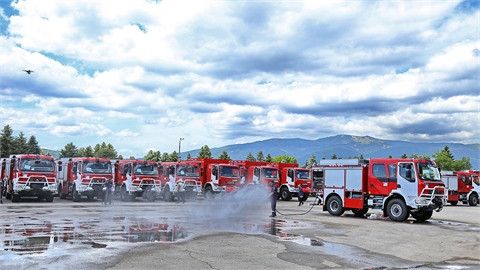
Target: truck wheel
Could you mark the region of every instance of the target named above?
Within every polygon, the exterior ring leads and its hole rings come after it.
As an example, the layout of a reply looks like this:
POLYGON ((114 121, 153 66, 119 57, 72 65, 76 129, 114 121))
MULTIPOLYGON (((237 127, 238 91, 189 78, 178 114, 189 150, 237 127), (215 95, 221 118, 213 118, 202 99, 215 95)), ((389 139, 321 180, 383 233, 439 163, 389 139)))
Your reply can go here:
POLYGON ((53 202, 54 198, 54 195, 53 194, 49 194, 45 196, 45 198, 46 202, 53 202))
POLYGON ((197 193, 192 191, 190 192, 186 192, 186 197, 187 201, 195 202, 197 198, 197 193))
POLYGON ((402 222, 408 219, 409 214, 407 210, 406 204, 402 200, 398 198, 395 198, 388 202, 386 212, 389 218, 394 221, 402 222))
POLYGON ((80 202, 81 200, 81 196, 76 189, 76 187, 74 184, 72 194, 72 198, 73 202, 80 202))
POLYGON ((289 192, 288 188, 284 187, 283 187, 280 192, 281 199, 284 201, 290 201, 292 197, 290 192, 289 192))
POLYGON ((208 199, 214 199, 215 195, 211 187, 209 185, 207 188, 206 186, 205 193, 205 198, 208 199))
POLYGON ((470 195, 469 201, 469 205, 472 206, 476 206, 478 203, 478 195, 475 193, 474 193, 470 195))
POLYGON ((418 212, 413 212, 411 213, 412 217, 418 221, 419 222, 423 222, 427 220, 432 217, 433 211, 420 211, 418 212))
POLYGON ((369 209, 368 208, 365 208, 361 209, 353 209, 352 211, 355 217, 362 217, 367 213, 369 209))
POLYGON ((170 190, 168 185, 166 185, 164 191, 164 200, 167 201, 172 202, 174 199, 173 193, 170 190))
POLYGON ((121 201, 125 201, 123 202, 127 201, 127 196, 126 187, 124 186, 122 186, 120 192, 120 197, 121 201))
POLYGON ((458 203, 458 201, 450 201, 450 203, 452 206, 456 206, 458 203))
POLYGON ((330 214, 335 216, 339 216, 343 214, 344 212, 343 204, 342 203, 341 199, 337 196, 331 196, 327 201, 327 209, 330 214))
MULTIPOLYGON (((8 199, 12 199, 12 196, 13 192, 12 188, 8 188, 10 189, 10 192, 6 191, 6 193, 5 198, 8 199)), ((11 186, 10 184, 9 186, 11 186)))
POLYGON ((20 200, 20 195, 18 194, 13 194, 11 197, 11 201, 14 202, 19 202, 20 200))
POLYGON ((67 198, 67 194, 64 194, 63 191, 63 185, 60 185, 59 188, 59 193, 60 199, 65 199, 67 198))

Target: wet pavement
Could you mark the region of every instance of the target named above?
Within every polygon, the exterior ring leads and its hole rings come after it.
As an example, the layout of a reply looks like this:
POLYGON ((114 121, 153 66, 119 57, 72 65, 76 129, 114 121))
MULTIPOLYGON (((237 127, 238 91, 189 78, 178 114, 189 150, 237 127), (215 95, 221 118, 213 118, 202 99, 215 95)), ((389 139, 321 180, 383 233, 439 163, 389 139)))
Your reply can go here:
MULTIPOLYGON (((370 213, 362 219, 352 217, 347 214, 343 217, 335 217, 327 216, 327 222, 321 222, 316 216, 325 214, 316 209, 310 213, 312 207, 294 208, 295 202, 279 202, 278 206, 287 209, 284 216, 273 219, 268 218, 269 208, 268 202, 263 200, 230 198, 226 197, 211 201, 201 200, 184 204, 160 201, 150 202, 139 200, 132 202, 115 201, 114 205, 104 205, 99 201, 75 203, 57 198, 51 203, 28 201, 17 203, 6 202, 0 206, 0 268, 15 267, 19 269, 61 269, 68 265, 83 264, 83 269, 122 269, 122 259, 125 254, 142 247, 151 247, 152 243, 156 245, 169 244, 182 246, 191 241, 195 242, 210 236, 224 235, 223 242, 227 242, 235 235, 255 236, 250 241, 262 241, 267 240, 285 247, 289 252, 278 252, 276 260, 293 263, 306 268, 371 269, 476 269, 480 264, 472 264, 470 258, 466 263, 428 262, 428 258, 424 258, 421 262, 405 259, 387 254, 381 254, 353 245, 326 240, 328 236, 345 234, 345 228, 330 225, 331 220, 349 223, 362 222, 381 222, 394 229, 399 224, 370 213), (292 255, 299 253, 308 260, 300 261, 292 255), (98 260, 92 263, 91 258, 98 260)), ((430 220, 423 224, 415 224, 410 220, 404 223, 421 228, 432 226, 450 231, 479 232, 480 226, 476 223, 447 220, 430 220)), ((158 269, 158 265, 147 265, 143 269, 158 269)), ((231 245, 238 245, 238 240, 231 245)))

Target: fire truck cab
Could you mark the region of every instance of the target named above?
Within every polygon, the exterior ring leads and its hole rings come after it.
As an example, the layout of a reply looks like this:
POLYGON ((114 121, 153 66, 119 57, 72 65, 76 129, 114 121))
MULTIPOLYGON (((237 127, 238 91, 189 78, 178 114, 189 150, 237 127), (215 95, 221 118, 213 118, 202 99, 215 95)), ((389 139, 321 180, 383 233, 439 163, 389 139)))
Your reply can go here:
POLYGON ((103 199, 105 195, 106 189, 105 185, 106 181, 112 179, 112 168, 110 160, 105 158, 85 157, 77 157, 73 158, 63 158, 58 161, 58 173, 57 177, 59 194, 61 199, 65 199, 70 196, 75 203, 81 201, 82 196, 86 196, 89 200, 93 200, 94 198, 103 199))
POLYGON ((241 179, 240 180, 239 186, 255 185, 259 185, 268 186, 269 182, 273 181, 278 184, 279 180, 279 170, 271 164, 267 162, 255 161, 239 160, 230 161, 230 165, 231 164, 239 166, 240 170, 241 179))
POLYGON ((302 188, 304 193, 304 198, 308 198, 311 192, 312 186, 312 180, 311 171, 306 168, 302 168, 298 167, 298 164, 288 163, 274 163, 274 167, 278 167, 280 175, 280 180, 278 185, 279 189, 279 196, 282 200, 287 201, 291 200, 293 196, 298 197, 298 188, 299 184, 302 188))
POLYGON ((21 154, 19 155, 12 155, 8 158, 2 161, 2 173, 4 176, 4 189, 5 197, 12 200, 12 202, 18 202, 21 197, 38 197, 38 199, 44 199, 48 202, 52 202, 57 192, 55 176, 56 178, 55 162, 52 156, 29 154, 21 154))
POLYGON ((119 196, 122 201, 133 201, 137 197, 141 197, 151 202, 155 201, 157 196, 161 194, 161 183, 158 170, 158 163, 153 161, 133 160, 117 160, 112 162, 114 169, 113 177, 114 181, 114 195, 119 196))
POLYGON ((179 162, 162 162, 159 167, 159 172, 161 181, 162 191, 164 200, 169 201, 173 201, 177 193, 177 188, 179 184, 183 185, 185 192, 185 196, 187 200, 191 201, 195 201, 198 195, 202 194, 202 185, 199 179, 200 177, 200 169, 198 163, 194 162, 186 161, 181 161, 179 162))
POLYGON ((448 197, 447 201, 452 205, 456 205, 460 202, 464 204, 468 204, 471 206, 476 206, 478 203, 480 191, 480 185, 479 181, 478 174, 472 171, 442 171, 442 179, 448 189, 448 197))
POLYGON ((430 218, 434 210, 441 211, 447 200, 447 191, 441 179, 439 171, 435 163, 429 160, 415 159, 373 158, 369 160, 357 160, 354 166, 350 160, 335 160, 335 165, 318 166, 323 170, 324 183, 323 190, 323 210, 337 216, 342 215, 345 210, 351 210, 356 216, 361 216, 367 213, 369 209, 382 209, 384 215, 395 221, 405 221, 410 215, 418 221, 424 221, 430 218))

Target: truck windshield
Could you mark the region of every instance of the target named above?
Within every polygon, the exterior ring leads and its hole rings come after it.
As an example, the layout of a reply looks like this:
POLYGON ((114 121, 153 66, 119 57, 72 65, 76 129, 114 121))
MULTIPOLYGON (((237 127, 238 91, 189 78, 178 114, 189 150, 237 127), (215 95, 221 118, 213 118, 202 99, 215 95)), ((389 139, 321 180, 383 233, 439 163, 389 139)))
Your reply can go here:
POLYGON ((199 175, 199 173, 198 166, 194 165, 195 166, 178 166, 177 173, 177 175, 181 176, 194 177, 198 177, 199 175))
POLYGON ((440 181, 441 181, 441 177, 439 171, 437 167, 431 164, 427 163, 419 163, 417 164, 418 170, 419 178, 423 180, 440 181))
POLYGON ((262 170, 262 174, 264 178, 278 178, 278 170, 273 168, 263 168, 262 170))
POLYGON ((83 172, 96 173, 112 173, 112 170, 110 162, 93 162, 85 161, 84 164, 83 168, 83 172))
POLYGON ((310 179, 310 171, 308 170, 297 170, 296 173, 296 178, 299 179, 310 179))
POLYGON ((20 169, 23 171, 29 171, 48 172, 53 172, 55 167, 54 161, 53 160, 43 159, 24 159, 21 161, 21 165, 20 169))
POLYGON ((134 173, 138 175, 158 175, 158 169, 156 165, 152 164, 135 164, 134 169, 134 173))
POLYGON ((229 177, 239 177, 239 171, 237 167, 233 166, 220 166, 220 176, 229 177))

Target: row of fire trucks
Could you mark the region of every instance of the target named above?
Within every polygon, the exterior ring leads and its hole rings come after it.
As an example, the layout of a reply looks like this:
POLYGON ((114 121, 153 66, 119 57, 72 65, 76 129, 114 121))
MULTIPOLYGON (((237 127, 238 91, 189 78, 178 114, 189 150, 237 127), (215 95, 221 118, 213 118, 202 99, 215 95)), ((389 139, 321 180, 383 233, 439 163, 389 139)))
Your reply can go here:
POLYGON ((3 159, 0 173, 3 180, 3 194, 6 198, 16 202, 22 197, 36 197, 51 202, 54 196, 58 196, 62 199, 71 199, 76 202, 84 198, 91 200, 104 198, 106 192, 111 192, 113 196, 125 201, 133 201, 137 196, 152 202, 161 195, 165 201, 173 201, 177 195, 178 187, 182 186, 188 200, 195 200, 199 196, 210 198, 223 194, 236 191, 237 189, 256 185, 267 186, 269 182, 273 182, 279 187, 279 197, 284 200, 291 200, 292 196, 298 196, 298 189, 302 188, 306 197, 310 194, 312 183, 310 170, 298 167, 299 164, 274 163, 239 160, 231 160, 196 158, 177 162, 167 162, 159 163, 151 161, 135 160, 112 160, 104 158, 85 157, 65 158, 54 160, 52 156, 22 154, 3 159))
POLYGON ((52 156, 30 155, 14 155, 2 160, 0 173, 3 180, 3 195, 14 202, 19 201, 20 197, 36 197, 51 202, 56 194, 62 199, 70 198, 74 201, 79 201, 84 197, 90 200, 103 198, 109 187, 113 195, 125 201, 132 201, 139 196, 152 202, 161 195, 165 201, 173 201, 177 195, 178 187, 182 186, 188 200, 195 200, 199 195, 208 198, 235 191, 241 188, 257 185, 264 186, 273 181, 279 189, 279 198, 286 201, 298 195, 298 189, 302 188, 306 196, 317 195, 323 204, 323 209, 333 215, 341 215, 347 210, 352 210, 355 215, 363 215, 370 209, 382 209, 385 216, 397 221, 403 221, 411 215, 418 220, 428 220, 434 211, 439 211, 448 203, 455 205, 460 202, 474 206, 478 204, 479 191, 478 171, 458 172, 440 172, 439 168, 431 160, 413 159, 374 158, 368 160, 350 159, 321 160, 320 164, 309 169, 298 167, 298 164, 274 163, 240 160, 228 160, 195 158, 178 162, 165 162, 161 163, 139 160, 113 160, 89 157, 65 158, 55 161, 52 156), (111 186, 105 185, 110 180, 111 186))

